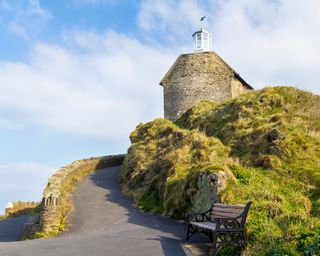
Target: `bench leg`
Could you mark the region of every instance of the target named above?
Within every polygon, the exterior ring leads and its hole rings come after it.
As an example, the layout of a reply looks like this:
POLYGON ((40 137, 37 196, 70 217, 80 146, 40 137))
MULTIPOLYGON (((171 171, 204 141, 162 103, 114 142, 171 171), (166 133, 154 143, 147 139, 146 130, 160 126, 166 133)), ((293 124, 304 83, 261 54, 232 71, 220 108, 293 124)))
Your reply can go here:
POLYGON ((212 256, 216 256, 218 252, 217 241, 217 234, 214 232, 212 232, 212 244, 213 242, 212 251, 212 256))
POLYGON ((209 239, 209 242, 213 242, 213 232, 212 231, 208 231, 210 232, 206 233, 209 239))
POLYGON ((189 237, 191 225, 189 223, 188 225, 186 237, 186 241, 188 241, 190 237, 190 235, 189 237))

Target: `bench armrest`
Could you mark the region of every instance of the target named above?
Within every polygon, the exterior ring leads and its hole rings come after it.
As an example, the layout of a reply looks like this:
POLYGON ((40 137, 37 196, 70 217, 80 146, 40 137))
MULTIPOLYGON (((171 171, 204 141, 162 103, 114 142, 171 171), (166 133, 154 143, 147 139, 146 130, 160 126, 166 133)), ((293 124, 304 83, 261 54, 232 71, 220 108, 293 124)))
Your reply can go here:
POLYGON ((193 221, 199 222, 208 221, 210 220, 210 215, 211 209, 208 210, 204 212, 196 213, 198 212, 189 212, 185 214, 187 215, 185 215, 188 222, 193 221))

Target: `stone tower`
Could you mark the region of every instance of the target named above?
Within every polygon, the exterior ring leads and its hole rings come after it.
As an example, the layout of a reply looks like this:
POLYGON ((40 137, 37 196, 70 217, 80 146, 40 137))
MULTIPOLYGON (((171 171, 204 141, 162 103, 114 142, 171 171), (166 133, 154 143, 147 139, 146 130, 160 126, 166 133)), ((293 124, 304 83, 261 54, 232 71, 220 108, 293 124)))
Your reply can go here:
POLYGON ((211 50, 212 44, 212 34, 202 29, 193 34, 194 40, 194 53, 185 54, 181 54, 159 84, 164 88, 164 117, 171 120, 175 120, 188 109, 200 101, 219 101, 235 97, 253 88, 241 78, 239 74, 234 71, 221 57, 211 50))

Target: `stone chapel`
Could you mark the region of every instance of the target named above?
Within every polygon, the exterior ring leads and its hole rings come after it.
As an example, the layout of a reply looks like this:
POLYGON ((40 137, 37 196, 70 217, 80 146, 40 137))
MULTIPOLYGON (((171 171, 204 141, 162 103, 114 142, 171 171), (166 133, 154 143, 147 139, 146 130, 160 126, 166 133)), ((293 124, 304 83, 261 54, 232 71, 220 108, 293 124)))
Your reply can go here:
POLYGON ((253 90, 253 88, 217 54, 212 49, 212 34, 202 28, 195 32, 192 36, 194 40, 194 53, 181 54, 163 78, 159 84, 163 86, 164 96, 164 118, 171 120, 175 120, 188 109, 200 101, 219 101, 235 97, 249 90, 253 90))

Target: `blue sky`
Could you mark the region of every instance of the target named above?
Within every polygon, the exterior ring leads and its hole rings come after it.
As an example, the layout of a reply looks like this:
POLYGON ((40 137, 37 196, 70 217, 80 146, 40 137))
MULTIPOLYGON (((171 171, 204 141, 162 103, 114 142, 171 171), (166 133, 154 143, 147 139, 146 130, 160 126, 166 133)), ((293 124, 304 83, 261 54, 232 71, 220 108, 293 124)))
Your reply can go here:
POLYGON ((0 139, 2 146, 0 150, 0 210, 8 202, 14 200, 39 200, 48 177, 56 168, 81 158, 125 152, 129 144, 128 136, 136 125, 163 115, 162 90, 158 83, 180 53, 192 52, 192 33, 200 27, 200 16, 207 15, 206 28, 213 33, 213 47, 245 80, 258 89, 268 85, 292 85, 319 94, 320 46, 320 2, 316 0, 297 1, 287 0, 268 1, 264 0, 214 1, 179 0, 175 1, 146 0, 142 1, 126 0, 0 0, 0 139))

